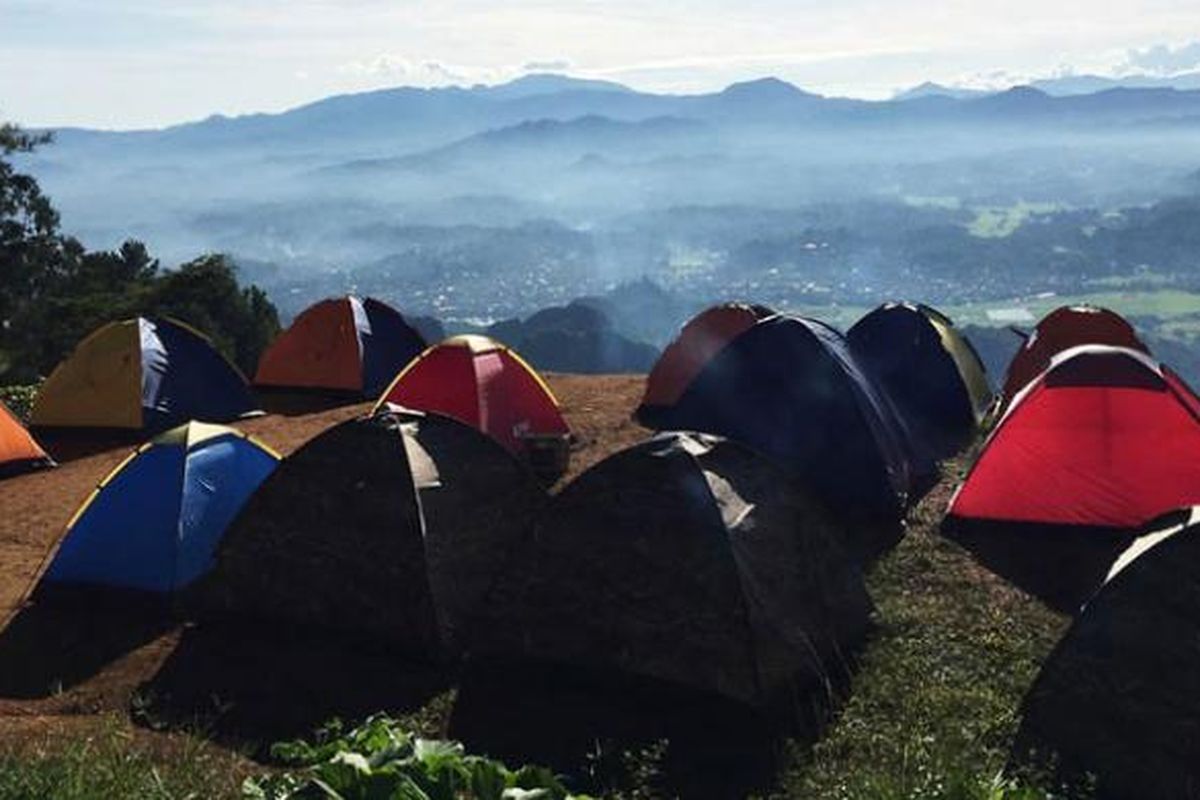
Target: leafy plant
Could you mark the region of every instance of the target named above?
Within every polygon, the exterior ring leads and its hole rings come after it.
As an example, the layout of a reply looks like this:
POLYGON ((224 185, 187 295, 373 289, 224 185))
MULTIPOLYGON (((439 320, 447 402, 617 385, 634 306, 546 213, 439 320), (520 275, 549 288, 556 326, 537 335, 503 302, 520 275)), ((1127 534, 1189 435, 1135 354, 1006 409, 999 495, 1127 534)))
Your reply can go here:
POLYGON ((12 386, 0 386, 0 400, 20 419, 24 422, 28 422, 28 417, 40 385, 14 385, 12 386))
POLYGON ((447 800, 569 800, 574 797, 550 770, 529 765, 513 771, 498 761, 467 754, 459 742, 417 738, 399 728, 398 722, 383 714, 372 716, 358 727, 346 732, 338 721, 320 730, 312 743, 302 740, 280 743, 272 747, 272 756, 298 771, 248 778, 243 785, 243 796, 249 800, 447 800))

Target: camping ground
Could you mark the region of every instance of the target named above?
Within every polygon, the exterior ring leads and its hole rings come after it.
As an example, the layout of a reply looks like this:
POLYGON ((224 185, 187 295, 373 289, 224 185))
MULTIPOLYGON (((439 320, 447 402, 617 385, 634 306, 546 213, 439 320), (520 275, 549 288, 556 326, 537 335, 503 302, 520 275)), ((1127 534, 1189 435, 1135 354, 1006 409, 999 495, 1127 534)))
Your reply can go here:
MULTIPOLYGON (((337 648, 292 640, 273 649, 251 631, 239 638, 198 644, 188 629, 151 622, 151 615, 97 608, 84 620, 31 619, 16 612, 46 554, 80 500, 130 449, 118 444, 67 461, 59 468, 0 483, 0 617, 14 617, 0 639, 0 775, 0 797, 236 797, 242 777, 267 769, 247 756, 262 743, 225 719, 238 717, 229 696, 186 706, 187 714, 163 700, 164 685, 178 693, 189 677, 181 662, 181 643, 191 645, 197 663, 222 674, 222 683, 233 691, 272 673, 259 723, 316 727, 339 710, 350 721, 383 707, 426 736, 442 734, 453 700, 453 686, 414 669, 412 676, 379 655, 348 656, 337 648)), ((979 567, 956 545, 936 535, 938 525, 965 463, 952 462, 936 489, 910 514, 908 537, 873 567, 867 583, 877 606, 877 630, 863 652, 850 696, 818 743, 789 743, 775 780, 777 796, 803 798, 975 798, 1043 796, 998 781, 1021 698, 1068 621, 979 567)), ((643 376, 548 376, 579 441, 567 480, 608 454, 647 435, 628 416, 643 392, 643 376)), ((238 424, 284 453, 290 452, 321 430, 368 408, 360 404, 304 413, 275 414, 238 424)), ((652 753, 631 753, 633 778, 611 792, 631 797, 651 797, 655 766, 652 753)))

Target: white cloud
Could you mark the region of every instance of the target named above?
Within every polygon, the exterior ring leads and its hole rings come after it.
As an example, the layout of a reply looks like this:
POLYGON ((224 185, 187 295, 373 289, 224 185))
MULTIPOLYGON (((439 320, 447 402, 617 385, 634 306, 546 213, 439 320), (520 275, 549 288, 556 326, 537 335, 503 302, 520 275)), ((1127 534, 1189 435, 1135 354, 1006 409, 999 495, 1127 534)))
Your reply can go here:
POLYGON ((1128 71, 1139 71, 1159 75, 1172 75, 1200 68, 1200 40, 1176 45, 1158 44, 1141 49, 1129 50, 1125 66, 1128 71))
POLYGON ((571 69, 574 65, 572 61, 568 59, 553 59, 549 60, 541 60, 529 61, 522 65, 521 71, 525 72, 536 73, 548 72, 553 73, 565 72, 571 69))

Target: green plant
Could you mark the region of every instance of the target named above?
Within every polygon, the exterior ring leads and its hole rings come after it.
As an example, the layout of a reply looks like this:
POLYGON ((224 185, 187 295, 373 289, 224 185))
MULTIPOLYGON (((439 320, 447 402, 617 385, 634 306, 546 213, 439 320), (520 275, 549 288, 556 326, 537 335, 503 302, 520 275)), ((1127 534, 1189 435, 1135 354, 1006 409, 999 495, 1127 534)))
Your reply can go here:
POLYGON ((385 715, 375 715, 347 733, 337 721, 320 730, 312 743, 302 740, 280 743, 272 747, 272 755, 287 766, 300 770, 247 779, 243 786, 243 797, 254 800, 301 800, 321 798, 337 800, 565 800, 572 797, 552 771, 529 765, 513 771, 496 760, 466 754, 460 742, 417 738, 402 730, 396 721, 385 715))
POLYGON ((39 389, 39 385, 13 385, 9 386, 0 386, 0 399, 22 422, 28 422, 29 415, 39 389))
POLYGON ((169 755, 139 741, 111 720, 99 732, 70 740, 64 747, 56 742, 28 742, 18 750, 11 742, 0 747, 0 800, 172 800, 236 797, 239 773, 244 774, 245 768, 234 756, 220 752, 196 740, 184 737, 172 740, 169 755))

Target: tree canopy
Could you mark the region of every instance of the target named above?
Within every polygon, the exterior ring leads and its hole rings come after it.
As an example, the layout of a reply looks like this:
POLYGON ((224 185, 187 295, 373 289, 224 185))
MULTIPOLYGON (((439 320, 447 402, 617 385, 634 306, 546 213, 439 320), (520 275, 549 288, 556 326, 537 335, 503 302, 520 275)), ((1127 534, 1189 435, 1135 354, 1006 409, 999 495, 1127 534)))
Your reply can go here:
POLYGON ((139 315, 171 315, 210 335, 216 345, 246 372, 251 374, 263 349, 279 331, 278 312, 261 289, 239 285, 235 263, 223 254, 205 254, 174 269, 163 269, 143 243, 131 239, 112 251, 88 251, 80 241, 61 232, 59 215, 32 176, 17 171, 10 156, 27 152, 51 141, 47 134, 31 134, 9 123, 0 126, 0 383, 26 382, 45 376, 89 331, 109 321, 139 315))

